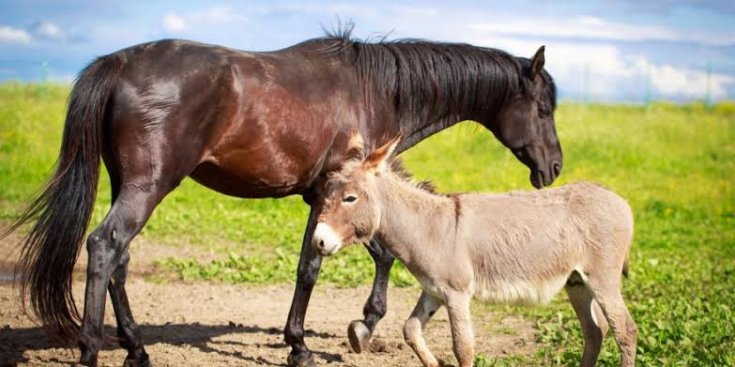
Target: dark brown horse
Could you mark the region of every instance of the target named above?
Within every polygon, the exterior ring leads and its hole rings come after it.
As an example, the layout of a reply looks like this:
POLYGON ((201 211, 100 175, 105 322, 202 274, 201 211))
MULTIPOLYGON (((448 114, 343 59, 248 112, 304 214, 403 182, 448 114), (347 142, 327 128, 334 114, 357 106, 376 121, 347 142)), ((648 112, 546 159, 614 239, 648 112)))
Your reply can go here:
MULTIPOLYGON (((129 353, 125 361, 130 365, 149 365, 125 292, 129 242, 141 230, 157 204, 187 176, 220 193, 245 198, 280 197, 301 193, 307 203, 324 173, 337 169, 348 156, 348 141, 353 131, 359 131, 369 151, 401 133, 404 138, 397 150, 402 152, 429 136, 462 120, 475 120, 488 129, 531 170, 531 183, 537 187, 551 184, 561 170, 562 154, 554 126, 555 88, 550 76, 543 69, 543 47, 531 59, 517 58, 497 50, 466 45, 410 41, 368 43, 353 41, 345 34, 307 41, 277 52, 251 53, 185 41, 167 40, 138 45, 97 59, 81 72, 71 94, 58 165, 49 185, 11 229, 31 220, 36 222, 24 243, 20 265, 22 293, 29 293, 32 309, 51 334, 79 342, 82 364, 95 365, 102 342, 105 295, 108 290, 117 320, 120 343, 129 353), (101 225, 86 239, 89 256, 83 318, 79 314, 71 296, 72 273, 90 217, 98 183, 100 157, 108 169, 112 190, 112 206, 101 225)), ((293 348, 288 358, 291 365, 313 365, 313 357, 304 343, 303 325, 306 308, 322 261, 309 245, 315 222, 313 212, 306 227, 293 303, 284 332, 287 343, 293 348)), ((394 258, 375 241, 367 246, 377 265, 373 290, 364 310, 364 320, 351 323, 350 334, 354 348, 361 349, 386 309, 387 276, 394 258)))

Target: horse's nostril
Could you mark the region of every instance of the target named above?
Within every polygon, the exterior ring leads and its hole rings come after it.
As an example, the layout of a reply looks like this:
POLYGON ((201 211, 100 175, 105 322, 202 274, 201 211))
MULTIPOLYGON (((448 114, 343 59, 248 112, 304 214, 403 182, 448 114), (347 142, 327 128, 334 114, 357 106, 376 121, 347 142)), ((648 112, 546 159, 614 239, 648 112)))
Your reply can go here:
POLYGON ((319 249, 324 249, 324 241, 322 240, 320 240, 318 244, 319 249))
POLYGON ((554 176, 558 176, 560 174, 561 170, 561 164, 557 162, 553 164, 552 168, 554 175, 554 176))

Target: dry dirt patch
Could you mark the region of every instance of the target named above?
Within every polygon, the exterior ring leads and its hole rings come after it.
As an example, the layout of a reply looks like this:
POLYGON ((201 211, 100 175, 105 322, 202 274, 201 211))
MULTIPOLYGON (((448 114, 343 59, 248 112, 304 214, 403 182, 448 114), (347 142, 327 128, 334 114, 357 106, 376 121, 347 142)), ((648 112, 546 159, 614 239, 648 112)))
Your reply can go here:
MULTIPOLYGON (((201 282, 189 283, 175 281, 162 284, 146 281, 143 275, 152 272, 154 259, 181 254, 181 249, 157 245, 146 241, 138 241, 133 249, 130 277, 127 288, 133 312, 140 326, 146 348, 155 366, 217 366, 284 365, 289 351, 283 340, 282 334, 293 291, 293 285, 251 286, 201 282)), ((384 366, 417 365, 418 361, 402 339, 402 324, 412 309, 419 292, 416 288, 391 288, 389 292, 389 312, 378 327, 371 353, 356 354, 350 351, 347 341, 346 328, 350 321, 360 317, 363 304, 369 292, 368 286, 345 289, 318 285, 307 313, 307 345, 314 351, 320 365, 356 366, 384 366)), ((20 310, 16 289, 6 282, 0 285, 0 365, 38 366, 73 364, 78 357, 78 351, 56 347, 50 343, 39 327, 20 310)), ((519 318, 475 313, 477 351, 490 357, 508 354, 525 354, 534 350, 534 331, 530 323, 519 318)), ((440 311, 428 325, 427 338, 437 357, 453 363, 449 326, 445 311, 440 311)), ((100 354, 100 366, 120 366, 125 356, 124 351, 115 346, 108 346, 100 354)), ((16 259, 7 256, 18 238, 0 241, 1 271, 7 271, 16 259)), ((107 334, 114 335, 114 318, 108 301, 106 311, 107 334)), ((83 300, 84 283, 76 280, 74 287, 77 301, 83 300)), ((188 252, 185 256, 213 256, 188 252)))

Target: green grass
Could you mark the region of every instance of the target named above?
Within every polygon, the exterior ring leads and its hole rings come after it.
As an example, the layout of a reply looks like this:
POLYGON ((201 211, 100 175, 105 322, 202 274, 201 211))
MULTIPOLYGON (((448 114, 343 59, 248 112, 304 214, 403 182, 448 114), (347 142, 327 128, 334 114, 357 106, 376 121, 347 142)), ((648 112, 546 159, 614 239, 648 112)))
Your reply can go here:
MULTIPOLYGON (((624 295, 639 329, 638 363, 647 366, 696 366, 735 365, 735 206, 733 179, 735 172, 735 105, 730 103, 707 108, 699 104, 681 106, 661 103, 647 107, 625 106, 583 106, 563 102, 556 114, 557 126, 564 151, 564 170, 556 185, 588 179, 605 185, 629 200, 636 216, 636 233, 631 258, 631 275, 624 285, 624 295)), ((209 279, 214 281, 264 283, 293 283, 307 207, 296 197, 274 200, 241 200, 220 195, 187 180, 158 207, 142 234, 152 240, 177 246, 190 246, 222 254, 220 259, 210 262, 179 258, 166 260, 161 266, 187 279, 209 279)), ((9 221, 16 217, 21 206, 41 187, 57 156, 68 88, 53 85, 42 96, 36 86, 16 84, 0 85, 0 220, 9 221)), ((420 179, 431 178, 442 191, 504 191, 530 188, 527 170, 487 132, 469 122, 432 137, 403 155, 407 165, 420 179)), ((479 355, 476 363, 481 366, 538 365, 564 366, 579 363, 582 339, 576 319, 563 294, 546 307, 478 306, 502 313, 517 313, 537 324, 542 349, 532 355, 501 358, 479 355)), ((325 261, 319 281, 343 286, 370 283, 373 273, 373 264, 363 249, 357 246, 325 261)), ((109 184, 102 179, 92 225, 100 221, 109 206, 109 184)), ((599 366, 617 365, 618 354, 612 338, 607 338, 599 366)), ((415 284, 404 268, 392 272, 392 283, 400 285, 415 284)))

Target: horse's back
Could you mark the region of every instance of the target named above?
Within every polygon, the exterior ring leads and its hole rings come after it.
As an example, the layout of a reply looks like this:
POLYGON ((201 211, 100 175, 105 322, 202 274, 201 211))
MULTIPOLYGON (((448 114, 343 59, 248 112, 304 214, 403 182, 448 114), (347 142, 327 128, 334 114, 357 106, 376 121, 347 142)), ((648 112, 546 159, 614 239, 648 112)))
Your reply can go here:
POLYGON ((350 88, 353 75, 337 60, 302 47, 290 48, 275 52, 253 53, 182 40, 164 40, 134 46, 111 55, 125 60, 113 97, 113 111, 106 127, 111 152, 105 162, 124 177, 143 176, 134 180, 152 180, 148 172, 160 171, 160 178, 172 177, 169 184, 174 186, 187 175, 206 186, 219 192, 240 197, 277 197, 301 192, 318 173, 328 156, 337 135, 349 124, 355 125, 365 116, 359 107, 359 88, 350 88), (151 156, 156 167, 150 169, 151 156), (117 160, 126 156, 127 161, 117 160))

